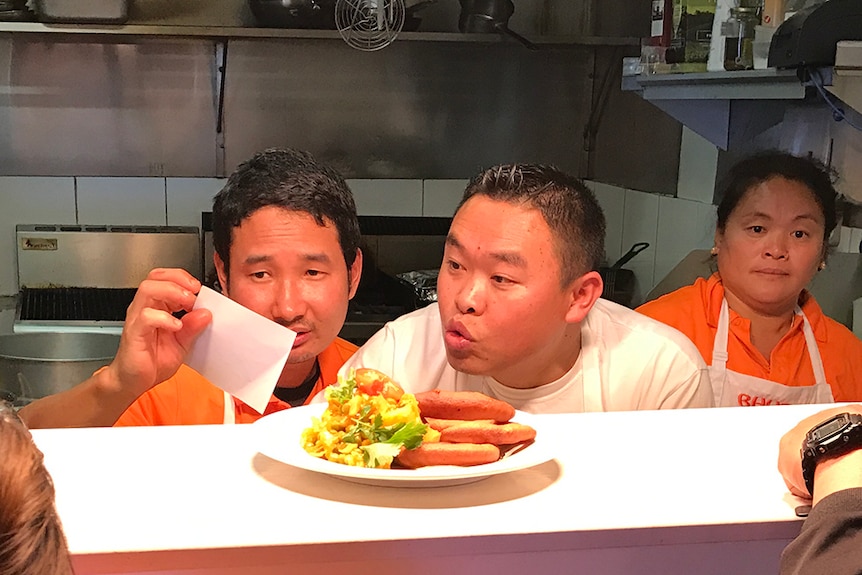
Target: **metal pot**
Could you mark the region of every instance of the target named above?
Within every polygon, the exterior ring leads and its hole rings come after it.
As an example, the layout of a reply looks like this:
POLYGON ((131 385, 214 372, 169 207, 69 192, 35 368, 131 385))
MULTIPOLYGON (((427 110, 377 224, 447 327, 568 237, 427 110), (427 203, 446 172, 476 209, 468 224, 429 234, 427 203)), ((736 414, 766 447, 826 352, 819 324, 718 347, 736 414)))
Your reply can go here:
POLYGON ((305 29, 335 29, 335 6, 336 0, 249 0, 249 6, 259 26, 268 27, 305 29))
POLYGON ((536 45, 508 28, 508 21, 515 11, 513 0, 460 0, 461 8, 459 19, 459 31, 465 33, 499 33, 515 39, 531 50, 537 49, 536 45))
POLYGON ((119 346, 120 336, 112 334, 88 333, 30 333, 0 336, 0 391, 15 395, 15 404, 24 405, 30 401, 68 389, 90 377, 97 369, 111 362, 119 346))

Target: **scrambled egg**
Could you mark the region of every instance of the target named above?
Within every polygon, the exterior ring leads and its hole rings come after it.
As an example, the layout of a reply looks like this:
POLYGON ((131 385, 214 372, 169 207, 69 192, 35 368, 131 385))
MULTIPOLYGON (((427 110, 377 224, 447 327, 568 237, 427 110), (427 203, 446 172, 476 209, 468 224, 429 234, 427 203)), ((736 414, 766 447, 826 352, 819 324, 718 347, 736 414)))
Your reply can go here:
POLYGON ((301 438, 303 448, 312 455, 336 462, 360 467, 389 468, 393 460, 403 448, 413 449, 424 441, 439 441, 439 433, 422 423, 417 400, 413 394, 406 393, 394 382, 382 373, 368 369, 360 369, 352 372, 346 380, 341 378, 337 384, 326 389, 325 394, 328 405, 321 417, 312 417, 312 425, 303 431, 301 438))

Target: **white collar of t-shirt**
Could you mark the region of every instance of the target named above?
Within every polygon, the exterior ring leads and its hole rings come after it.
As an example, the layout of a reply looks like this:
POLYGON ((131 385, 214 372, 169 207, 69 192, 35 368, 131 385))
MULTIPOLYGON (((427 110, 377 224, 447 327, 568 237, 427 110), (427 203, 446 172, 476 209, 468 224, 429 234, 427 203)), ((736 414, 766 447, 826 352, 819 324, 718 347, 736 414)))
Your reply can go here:
POLYGON ((561 377, 554 381, 535 388, 525 389, 518 389, 509 387, 502 384, 490 377, 483 377, 483 385, 485 393, 509 403, 519 410, 531 413, 567 413, 584 411, 583 374, 583 349, 573 366, 561 377))

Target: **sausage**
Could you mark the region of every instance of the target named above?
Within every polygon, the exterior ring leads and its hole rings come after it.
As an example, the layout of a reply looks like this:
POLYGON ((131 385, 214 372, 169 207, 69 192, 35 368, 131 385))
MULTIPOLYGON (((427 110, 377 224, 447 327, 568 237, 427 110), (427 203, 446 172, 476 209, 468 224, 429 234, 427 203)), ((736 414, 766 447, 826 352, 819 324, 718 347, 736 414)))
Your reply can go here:
POLYGON ((500 451, 498 446, 487 444, 454 443, 434 442, 432 443, 424 443, 415 449, 403 450, 396 460, 402 466, 413 469, 427 466, 442 465, 471 466, 489 463, 496 461, 500 458, 500 451))
POLYGON ((536 439, 536 430, 529 426, 517 423, 494 424, 481 421, 467 421, 460 425, 451 426, 441 430, 440 441, 456 443, 488 443, 496 445, 507 445, 520 443, 536 439))
POLYGON ((416 398, 419 404, 420 413, 426 418, 469 420, 490 419, 502 423, 508 422, 515 415, 515 409, 507 403, 478 392, 466 391, 449 391, 437 389, 416 394, 416 398))
MULTIPOLYGON (((463 425, 471 422, 468 420, 440 419, 441 418, 425 418, 428 426, 435 430, 440 431, 456 425, 463 425)), ((481 420, 475 420, 493 425, 495 423, 493 419, 485 419, 481 420)))

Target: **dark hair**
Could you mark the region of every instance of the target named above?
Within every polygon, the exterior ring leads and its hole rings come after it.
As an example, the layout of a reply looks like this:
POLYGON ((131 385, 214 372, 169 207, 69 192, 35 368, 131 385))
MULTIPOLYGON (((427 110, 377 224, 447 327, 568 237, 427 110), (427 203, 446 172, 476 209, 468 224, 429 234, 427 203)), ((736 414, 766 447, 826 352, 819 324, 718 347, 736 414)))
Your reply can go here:
POLYGON ((225 265, 225 271, 229 274, 229 260, 233 229, 260 208, 271 206, 310 214, 321 227, 329 221, 335 226, 348 271, 354 262, 360 239, 359 223, 353 196, 343 177, 330 167, 320 164, 307 152, 289 149, 266 149, 239 165, 220 192, 215 196, 213 206, 213 246, 225 265))
POLYGON ((12 407, 0 401, 0 575, 72 575, 73 571, 66 541, 55 505, 55 493, 52 480, 43 462, 43 454, 35 445, 27 428, 15 413, 12 407))
POLYGON ((550 166, 535 164, 512 164, 492 167, 476 176, 469 182, 456 212, 473 196, 482 195, 491 199, 515 204, 520 203, 536 209, 541 213, 556 241, 556 250, 559 258, 561 271, 560 281, 562 286, 566 286, 588 271, 597 270, 604 256, 605 217, 594 195, 581 180, 550 166))
POLYGON ((780 177, 803 184, 811 191, 824 217, 824 246, 837 224, 836 205, 837 193, 833 184, 833 175, 821 162, 813 158, 801 157, 779 151, 764 151, 748 157, 735 164, 726 176, 722 199, 717 210, 717 230, 723 231, 730 216, 739 203, 752 188, 772 178, 780 177))

